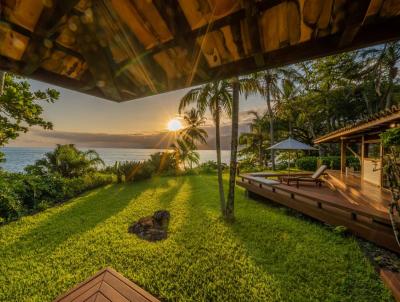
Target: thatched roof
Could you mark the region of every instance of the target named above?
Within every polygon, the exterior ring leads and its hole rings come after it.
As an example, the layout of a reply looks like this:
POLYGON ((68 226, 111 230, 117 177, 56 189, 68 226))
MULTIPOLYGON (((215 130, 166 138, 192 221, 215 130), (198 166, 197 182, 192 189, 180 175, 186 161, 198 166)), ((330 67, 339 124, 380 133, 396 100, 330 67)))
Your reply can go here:
POLYGON ((392 108, 385 110, 379 112, 368 116, 354 123, 320 137, 313 142, 318 143, 316 144, 335 141, 339 140, 343 137, 347 137, 352 136, 358 134, 369 133, 374 132, 378 130, 383 130, 388 128, 392 125, 399 128, 400 120, 400 106, 393 106, 392 108))
POLYGON ((291 63, 400 38, 400 0, 163 0, 2 0, 0 6, 0 68, 60 86, 117 101, 123 101, 191 86, 212 80, 224 78, 291 63))

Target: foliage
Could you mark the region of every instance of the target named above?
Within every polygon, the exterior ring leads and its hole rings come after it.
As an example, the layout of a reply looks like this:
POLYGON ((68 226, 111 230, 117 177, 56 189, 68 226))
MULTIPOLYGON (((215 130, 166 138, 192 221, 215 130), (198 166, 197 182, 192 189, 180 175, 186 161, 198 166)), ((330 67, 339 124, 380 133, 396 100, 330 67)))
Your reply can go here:
POLYGON ((317 169, 318 161, 318 157, 311 156, 313 157, 302 157, 296 160, 296 167, 301 170, 308 171, 314 171, 317 169))
POLYGON ((198 165, 200 157, 198 152, 196 152, 192 143, 180 138, 178 138, 171 146, 173 151, 173 155, 176 161, 176 162, 184 164, 182 165, 185 170, 187 162, 191 167, 193 163, 198 165))
MULTIPOLYGON (((18 137, 21 132, 26 133, 31 126, 39 126, 45 129, 52 129, 52 124, 44 119, 42 115, 43 109, 39 103, 42 102, 52 103, 59 98, 59 92, 52 89, 48 89, 45 91, 32 91, 29 83, 21 78, 6 72, 4 82, 4 88, 2 92, 0 86, 0 147, 6 144, 10 141, 18 137)), ((5 74, 0 72, 0 78, 5 74)))
POLYGON ((398 127, 396 128, 390 129, 382 133, 380 136, 382 140, 382 145, 383 143, 384 147, 389 147, 394 146, 399 147, 400 145, 400 127, 398 127))
POLYGON ((155 172, 158 174, 161 174, 167 172, 175 172, 178 168, 177 162, 174 156, 173 152, 158 152, 150 155, 150 159, 149 160, 153 167, 155 172))
MULTIPOLYGON (((259 88, 255 90, 267 100, 266 113, 261 116, 271 123, 268 128, 260 130, 263 136, 261 145, 259 133, 256 140, 247 139, 240 142, 244 146, 240 156, 251 158, 254 163, 264 157, 259 150, 263 150, 271 141, 279 141, 285 139, 290 135, 303 142, 312 145, 315 139, 327 133, 355 122, 375 113, 400 104, 400 80, 398 67, 400 60, 400 42, 391 42, 384 45, 327 57, 297 64, 289 67, 253 75, 252 78, 258 80, 259 88)), ((320 148, 320 155, 337 155, 337 147, 332 144, 322 144, 320 148)), ((251 121, 251 127, 259 127, 259 120, 251 121)), ((351 166, 359 170, 358 162, 352 162, 351 166)))
POLYGON ((22 215, 38 211, 55 204, 64 201, 80 194, 85 191, 113 182, 113 176, 109 174, 94 173, 72 179, 64 178, 59 175, 29 175, 17 173, 12 173, 0 172, 0 217, 6 221, 22 215))
POLYGON ((246 199, 242 189, 238 190, 236 209, 236 224, 230 225, 220 219, 219 200, 215 177, 202 175, 176 178, 161 177, 132 185, 114 185, 101 188, 60 206, 0 227, 0 301, 21 301, 27 298, 33 301, 51 301, 106 266, 110 266, 154 295, 165 301, 380 301, 392 301, 389 293, 353 238, 340 236, 320 224, 290 216, 279 208, 246 199), (127 232, 128 225, 142 217, 164 208, 171 212, 168 239, 157 243, 146 242, 127 232))
MULTIPOLYGON (((305 156, 307 157, 302 157, 296 160, 296 167, 301 170, 310 171, 315 171, 319 165, 326 165, 330 169, 336 170, 340 170, 340 163, 341 161, 340 156, 325 156, 321 157, 311 156, 305 156)), ((355 157, 348 156, 350 157, 346 157, 346 165, 352 167, 358 168, 360 164, 358 159, 355 157)))
POLYGON ((83 151, 77 149, 73 144, 61 145, 58 144, 54 151, 46 153, 43 159, 39 159, 32 165, 26 166, 25 171, 30 174, 41 175, 53 174, 55 173, 67 178, 79 177, 95 171, 99 165, 104 165, 104 163, 97 152, 93 150, 83 151))
POLYGON ((120 162, 119 167, 119 168, 122 172, 124 176, 125 182, 129 182, 138 181, 151 178, 153 176, 154 168, 154 167, 150 161, 126 161, 124 162, 120 162))
POLYGON ((207 132, 201 128, 205 123, 204 113, 203 113, 193 108, 189 111, 185 112, 183 119, 184 119, 186 126, 180 131, 179 135, 186 143, 191 145, 196 150, 196 143, 206 143, 206 139, 208 136, 207 132))
POLYGON ((191 89, 181 100, 179 106, 179 114, 184 109, 190 106, 194 105, 203 116, 208 109, 211 114, 215 127, 216 150, 218 169, 217 173, 218 175, 218 188, 219 192, 221 213, 224 217, 226 207, 224 190, 222 178, 221 157, 221 148, 220 125, 222 114, 225 113, 229 116, 231 116, 232 110, 232 87, 228 80, 214 81, 196 88, 191 89))
POLYGON ((382 143, 385 149, 385 164, 383 168, 389 182, 389 186, 392 193, 392 202, 391 206, 396 206, 399 211, 400 193, 400 127, 396 128, 390 129, 381 134, 382 143))
POLYGON ((249 115, 253 116, 250 125, 250 131, 242 133, 239 138, 239 143, 242 147, 239 152, 239 156, 245 157, 251 161, 254 165, 256 164, 262 167, 265 165, 265 161, 267 153, 267 149, 270 143, 270 139, 269 132, 270 124, 269 119, 267 113, 261 114, 255 111, 249 111, 249 115))
MULTIPOLYGON (((199 165, 197 169, 200 173, 207 173, 205 174, 212 173, 216 173, 218 169, 218 163, 210 160, 199 165)), ((222 172, 223 171, 228 169, 228 165, 225 163, 221 163, 222 172)))

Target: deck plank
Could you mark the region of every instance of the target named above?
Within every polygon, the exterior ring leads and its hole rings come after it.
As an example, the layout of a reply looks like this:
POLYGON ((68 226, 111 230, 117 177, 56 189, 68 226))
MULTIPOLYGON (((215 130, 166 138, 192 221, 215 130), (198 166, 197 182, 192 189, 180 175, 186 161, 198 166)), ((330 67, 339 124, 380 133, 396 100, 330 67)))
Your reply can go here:
MULTIPOLYGON (((240 175, 241 180, 237 182, 238 185, 244 187, 247 191, 294 209, 318 220, 332 225, 345 226, 354 234, 396 252, 400 253, 400 249, 395 240, 392 229, 389 216, 386 210, 387 196, 383 193, 375 192, 379 189, 375 187, 367 187, 363 190, 360 189, 361 195, 352 194, 353 190, 359 190, 358 184, 356 179, 351 179, 346 183, 347 189, 339 193, 337 189, 328 187, 329 184, 319 187, 309 184, 303 184, 298 188, 284 184, 270 184, 264 183, 263 178, 258 181, 259 176, 254 177, 251 173, 250 175, 240 175), (358 202, 354 204, 342 195, 346 194, 358 202), (374 205, 381 203, 384 210, 381 210, 374 205), (369 199, 365 198, 364 194, 370 194, 369 199), (371 199, 376 204, 370 204, 371 199)), ((399 220, 397 217, 396 222, 399 226, 399 220)))
POLYGON ((55 299, 54 302, 96 302, 100 301, 113 302, 117 301, 120 302, 159 302, 159 300, 114 270, 110 268, 107 268, 100 271, 93 276, 81 283, 71 290, 55 299))

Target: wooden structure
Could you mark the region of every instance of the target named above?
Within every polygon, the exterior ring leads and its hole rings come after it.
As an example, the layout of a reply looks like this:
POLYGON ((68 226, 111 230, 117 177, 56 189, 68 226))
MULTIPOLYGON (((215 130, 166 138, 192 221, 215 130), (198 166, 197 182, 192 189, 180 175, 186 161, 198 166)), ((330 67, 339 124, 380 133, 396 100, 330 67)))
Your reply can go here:
POLYGON ((129 280, 110 268, 103 269, 90 278, 68 292, 54 300, 54 302, 67 302, 72 301, 77 302, 81 301, 90 302, 158 302, 160 301, 129 280))
POLYGON ((356 123, 330 133, 315 140, 316 144, 327 143, 341 143, 341 172, 344 173, 349 170, 346 166, 346 153, 350 152, 359 159, 361 168, 360 175, 362 180, 383 189, 386 187, 386 178, 382 170, 384 153, 385 151, 381 143, 379 134, 390 128, 400 127, 400 107, 394 107, 389 110, 380 112, 356 123), (351 146, 355 147, 358 150, 353 150, 351 146))
POLYGON ((0 69, 104 98, 120 102, 243 74, 380 43, 400 38, 400 1, 394 0, 151 0, 0 0, 0 69))
MULTIPOLYGON (((311 184, 302 184, 299 188, 275 181, 270 181, 282 174, 264 173, 253 173, 241 175, 238 181, 238 185, 246 189, 250 196, 254 195, 259 196, 296 210, 306 215, 326 223, 336 226, 344 226, 357 236, 361 237, 400 254, 400 248, 396 243, 387 209, 390 199, 390 193, 383 191, 376 187, 367 185, 357 176, 351 175, 346 176, 338 171, 329 170, 325 179, 325 183, 321 188, 311 184)), ((400 221, 397 221, 398 226, 400 221)))

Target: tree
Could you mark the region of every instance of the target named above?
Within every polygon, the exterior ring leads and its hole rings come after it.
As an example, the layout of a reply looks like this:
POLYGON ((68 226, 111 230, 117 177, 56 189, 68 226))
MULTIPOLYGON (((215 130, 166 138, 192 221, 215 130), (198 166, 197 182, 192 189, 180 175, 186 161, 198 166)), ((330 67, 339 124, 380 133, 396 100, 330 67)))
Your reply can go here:
POLYGON ((192 144, 187 142, 186 140, 179 138, 171 145, 173 152, 175 158, 178 163, 182 163, 184 168, 186 168, 186 163, 188 163, 191 167, 193 163, 198 164, 199 162, 199 155, 194 149, 192 144))
POLYGON ((215 81, 190 90, 181 100, 179 107, 179 114, 185 108, 191 105, 195 105, 202 114, 208 109, 212 115, 216 131, 216 147, 218 171, 218 181, 220 204, 222 215, 225 216, 226 205, 223 185, 221 159, 220 128, 220 121, 221 115, 224 111, 229 116, 231 115, 232 107, 232 101, 231 86, 229 82, 225 80, 221 81, 215 81))
POLYGON ((50 174, 55 173, 67 178, 78 177, 96 171, 98 165, 104 165, 104 163, 97 152, 93 150, 83 151, 78 150, 73 144, 61 145, 58 144, 54 151, 46 153, 43 159, 37 160, 34 165, 30 165, 25 168, 26 172, 33 174, 50 174))
POLYGON ((52 103, 59 98, 59 92, 50 88, 45 91, 31 91, 31 88, 28 82, 19 77, 7 73, 1 72, 0 75, 0 146, 3 146, 12 140, 18 137, 21 132, 26 133, 31 126, 39 126, 45 129, 52 129, 52 124, 42 118, 43 109, 39 103, 40 101, 52 103))
MULTIPOLYGON (((203 128, 199 128, 205 124, 205 119, 201 112, 193 108, 189 111, 185 112, 184 117, 183 117, 186 124, 186 127, 181 130, 179 134, 183 140, 195 150, 197 150, 196 143, 207 143, 206 139, 208 136, 207 132, 203 128)), ((192 164, 191 167, 192 169, 192 164)))
POLYGON ((235 192, 237 165, 237 158, 238 136, 239 112, 239 93, 240 85, 239 80, 236 76, 232 81, 232 125, 231 148, 230 170, 229 181, 229 187, 227 203, 226 208, 226 217, 229 221, 233 221, 234 217, 234 204, 235 192))
POLYGON ((250 132, 246 132, 241 134, 239 138, 239 145, 245 146, 241 149, 240 154, 243 155, 255 157, 250 160, 255 163, 257 162, 260 167, 264 166, 265 156, 266 142, 269 142, 269 136, 267 133, 269 126, 268 114, 260 114, 256 111, 249 111, 249 113, 253 118, 250 124, 250 132))
MULTIPOLYGON (((275 142, 275 137, 274 122, 275 116, 273 106, 272 104, 273 98, 276 102, 280 93, 279 83, 280 75, 285 73, 284 69, 271 69, 264 71, 255 73, 251 75, 249 79, 247 79, 248 84, 245 85, 245 93, 250 94, 259 94, 265 98, 267 105, 267 110, 269 118, 270 129, 270 141, 271 147, 275 142)), ((274 150, 271 150, 271 161, 272 169, 275 170, 275 155, 274 150)))

